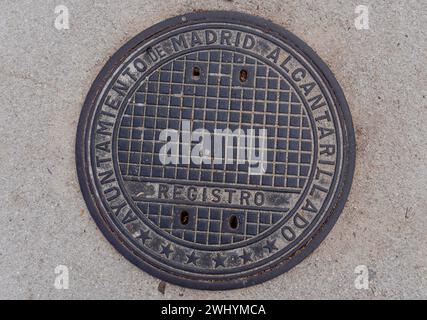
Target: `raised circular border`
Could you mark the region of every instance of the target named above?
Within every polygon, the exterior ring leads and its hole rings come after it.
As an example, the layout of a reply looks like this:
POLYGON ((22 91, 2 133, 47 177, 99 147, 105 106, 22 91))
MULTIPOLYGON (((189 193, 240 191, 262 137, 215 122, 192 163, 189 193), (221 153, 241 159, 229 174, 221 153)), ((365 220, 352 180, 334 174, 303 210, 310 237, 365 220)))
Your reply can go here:
POLYGON ((124 45, 110 58, 94 81, 86 97, 81 113, 77 129, 76 144, 76 165, 79 182, 83 195, 91 215, 104 235, 115 248, 128 260, 143 270, 156 277, 175 284, 195 289, 220 290, 241 288, 257 284, 273 278, 291 269, 305 258, 318 247, 333 227, 343 209, 351 188, 355 164, 355 136, 350 111, 343 92, 332 72, 316 53, 301 40, 282 27, 262 18, 233 11, 208 11, 190 13, 167 19, 145 30, 134 37, 124 45), (312 66, 317 69, 328 87, 334 100, 342 127, 343 133, 343 163, 342 174, 328 211, 325 215, 326 219, 297 253, 260 274, 252 275, 245 278, 211 282, 175 276, 157 268, 138 257, 122 242, 103 218, 90 181, 89 167, 86 161, 86 129, 93 104, 97 97, 117 66, 132 50, 147 39, 162 31, 195 23, 203 23, 204 21, 227 22, 233 21, 254 27, 275 37, 291 44, 310 61, 312 66))

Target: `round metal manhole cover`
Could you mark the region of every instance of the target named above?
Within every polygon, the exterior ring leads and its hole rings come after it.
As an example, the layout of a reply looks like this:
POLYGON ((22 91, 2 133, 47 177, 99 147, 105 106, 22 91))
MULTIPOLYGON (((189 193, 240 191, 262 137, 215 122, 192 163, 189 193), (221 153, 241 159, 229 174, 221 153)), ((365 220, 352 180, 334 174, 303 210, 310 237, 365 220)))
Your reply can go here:
POLYGON ((267 280, 291 268, 309 254, 328 233, 341 211, 349 191, 354 168, 354 135, 350 114, 342 91, 328 68, 308 46, 284 29, 260 18, 232 12, 205 12, 175 17, 152 27, 132 39, 111 58, 97 78, 88 95, 80 119, 77 141, 77 166, 81 188, 93 218, 109 240, 125 257, 144 270, 167 281, 194 288, 227 289, 247 286, 267 280))

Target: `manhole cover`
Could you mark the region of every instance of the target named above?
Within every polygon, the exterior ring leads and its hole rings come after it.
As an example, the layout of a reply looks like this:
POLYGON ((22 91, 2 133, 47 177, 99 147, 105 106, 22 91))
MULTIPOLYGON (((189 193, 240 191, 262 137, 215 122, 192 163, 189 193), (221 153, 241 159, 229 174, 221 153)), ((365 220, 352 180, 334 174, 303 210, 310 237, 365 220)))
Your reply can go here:
POLYGON ((102 70, 89 92, 80 119, 77 141, 77 166, 81 187, 92 216, 107 238, 125 257, 144 270, 167 281, 194 288, 227 289, 247 286, 267 280, 291 268, 309 254, 328 233, 341 211, 349 191, 354 168, 354 134, 349 111, 342 91, 328 68, 307 45, 282 28, 262 19, 231 12, 191 13, 170 19, 139 34, 116 53, 102 70))

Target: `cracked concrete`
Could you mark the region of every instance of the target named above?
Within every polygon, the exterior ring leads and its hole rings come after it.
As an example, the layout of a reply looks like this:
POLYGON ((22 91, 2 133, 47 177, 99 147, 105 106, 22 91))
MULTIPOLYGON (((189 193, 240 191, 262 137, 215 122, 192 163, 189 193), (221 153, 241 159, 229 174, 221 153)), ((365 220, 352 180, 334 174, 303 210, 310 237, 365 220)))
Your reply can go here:
POLYGON ((425 193, 427 186, 427 81, 426 74, 427 52, 427 5, 425 1, 297 1, 219 1, 111 1, 68 1, 19 1, 3 0, 0 5, 0 94, 2 105, 0 112, 0 189, 0 299, 87 299, 120 298, 143 299, 220 299, 224 298, 297 299, 309 298, 368 299, 427 299, 427 200, 425 193), (136 268, 121 256, 104 238, 91 219, 81 195, 75 171, 74 154, 75 133, 80 110, 89 87, 108 58, 134 35, 155 23, 171 16, 201 9, 237 10, 261 16, 287 28, 311 46, 329 66, 342 86, 351 109, 357 137, 357 161, 353 187, 344 212, 328 237, 313 254, 289 272, 266 283, 245 289, 222 292, 197 291, 163 283, 136 268), (70 10, 70 29, 59 31, 54 28, 54 7, 59 4, 65 4, 70 10), (370 30, 358 31, 354 26, 355 8, 360 3, 370 7, 370 30), (70 286, 68 290, 54 289, 55 267, 61 264, 70 268, 70 286), (356 290, 354 268, 359 265, 366 265, 370 271, 370 286, 368 290, 356 290))

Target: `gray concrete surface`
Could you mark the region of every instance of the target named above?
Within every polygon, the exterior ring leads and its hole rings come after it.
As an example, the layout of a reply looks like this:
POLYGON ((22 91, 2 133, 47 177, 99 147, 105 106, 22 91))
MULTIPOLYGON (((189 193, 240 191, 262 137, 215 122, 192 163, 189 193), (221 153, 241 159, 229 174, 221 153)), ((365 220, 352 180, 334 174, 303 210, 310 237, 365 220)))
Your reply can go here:
POLYGON ((427 98, 427 1, 289 1, 279 0, 257 1, 252 0, 216 1, 141 1, 2 0, 0 4, 0 235, 0 299, 79 299, 128 298, 137 299, 220 298, 301 299, 305 298, 372 299, 427 298, 427 98), (89 215, 80 192, 75 170, 74 146, 77 121, 87 91, 106 60, 131 37, 151 25, 174 15, 202 9, 219 9, 243 11, 269 19, 285 27, 308 43, 332 69, 345 92, 350 106, 357 135, 357 164, 353 188, 344 212, 331 233, 314 253, 291 271, 266 283, 245 289, 223 292, 196 291, 167 284, 163 295, 158 289, 160 281, 139 270, 119 255, 104 238, 89 215), (59 4, 65 4, 70 10, 70 29, 59 31, 54 28, 54 7, 59 4), (360 4, 370 5, 370 30, 359 31, 354 27, 355 7, 360 4), (60 264, 70 267, 70 286, 68 290, 58 290, 54 288, 55 267, 60 264), (357 290, 354 285, 356 265, 367 265, 370 271, 370 290, 357 290))

